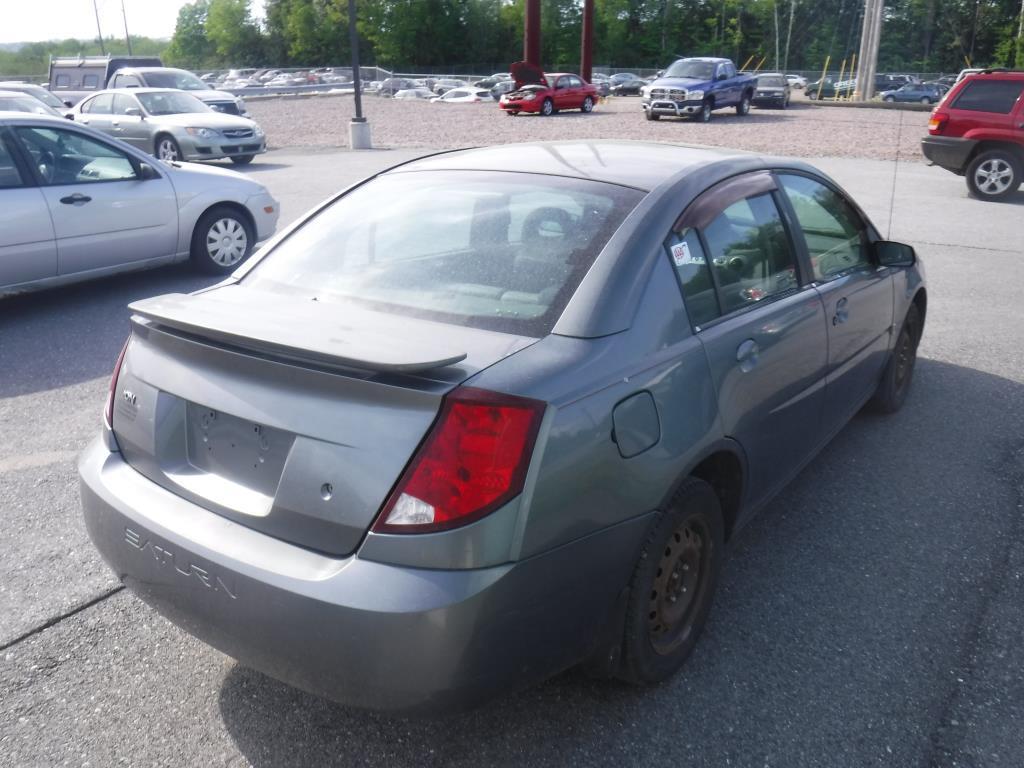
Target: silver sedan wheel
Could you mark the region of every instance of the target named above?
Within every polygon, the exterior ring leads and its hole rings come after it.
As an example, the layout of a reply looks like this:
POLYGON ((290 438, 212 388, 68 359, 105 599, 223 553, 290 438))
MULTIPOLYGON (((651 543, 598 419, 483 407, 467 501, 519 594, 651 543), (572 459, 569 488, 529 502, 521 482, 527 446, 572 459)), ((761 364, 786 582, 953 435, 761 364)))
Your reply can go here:
POLYGON ((241 223, 235 219, 229 218, 220 218, 213 222, 206 235, 206 244, 207 252, 212 261, 223 267, 230 267, 240 262, 247 252, 248 240, 245 229, 241 223))
POLYGON ((982 193, 990 195, 999 195, 1005 193, 1009 188, 1014 177, 1014 171, 1008 162, 1000 158, 992 158, 983 162, 976 168, 974 178, 976 186, 982 193))
POLYGON ((178 161, 180 157, 178 146, 172 139, 164 138, 159 141, 157 149, 157 155, 160 160, 171 162, 178 161))

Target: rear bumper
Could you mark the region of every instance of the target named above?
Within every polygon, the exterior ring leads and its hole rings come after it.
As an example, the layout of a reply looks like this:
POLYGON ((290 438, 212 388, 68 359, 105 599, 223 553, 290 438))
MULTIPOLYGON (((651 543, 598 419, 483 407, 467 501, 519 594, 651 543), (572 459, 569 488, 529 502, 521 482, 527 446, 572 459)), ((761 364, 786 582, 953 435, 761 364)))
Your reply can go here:
POLYGON ((967 164, 968 160, 977 144, 974 140, 959 138, 928 135, 922 139, 922 152, 927 159, 934 164, 957 173, 963 173, 967 164))
POLYGON ((394 566, 353 557, 329 557, 268 537, 189 503, 146 479, 97 439, 82 455, 79 466, 85 520, 91 540, 121 580, 135 593, 178 626, 243 663, 293 685, 349 705, 375 709, 436 712, 470 706, 497 693, 526 687, 582 660, 607 632, 616 598, 628 580, 634 554, 649 521, 645 515, 530 560, 477 570, 427 570, 394 566))

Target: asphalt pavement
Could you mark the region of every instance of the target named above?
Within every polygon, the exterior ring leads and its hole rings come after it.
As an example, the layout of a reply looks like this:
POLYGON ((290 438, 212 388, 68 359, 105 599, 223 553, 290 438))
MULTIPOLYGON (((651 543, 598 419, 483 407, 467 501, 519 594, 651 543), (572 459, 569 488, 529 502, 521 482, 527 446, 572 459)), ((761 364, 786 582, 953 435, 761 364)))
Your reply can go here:
MULTIPOLYGON (((303 693, 242 667, 172 626, 120 587, 87 540, 79 509, 74 457, 97 432, 111 368, 128 330, 127 303, 146 296, 192 290, 212 282, 180 266, 0 301, 0 705, 0 766, 147 765, 201 766, 403 765, 1024 766, 1024 304, 1024 193, 1001 205, 967 199, 962 179, 923 164, 824 158, 816 162, 851 191, 884 233, 917 246, 931 283, 928 318, 912 393, 903 411, 889 418, 860 415, 734 541, 709 626, 692 659, 677 677, 651 690, 592 680, 573 670, 541 686, 462 715, 412 720, 351 710, 303 693)), ((283 204, 282 224, 366 173, 420 154, 407 151, 279 153, 262 156, 246 172, 264 181, 283 204)))

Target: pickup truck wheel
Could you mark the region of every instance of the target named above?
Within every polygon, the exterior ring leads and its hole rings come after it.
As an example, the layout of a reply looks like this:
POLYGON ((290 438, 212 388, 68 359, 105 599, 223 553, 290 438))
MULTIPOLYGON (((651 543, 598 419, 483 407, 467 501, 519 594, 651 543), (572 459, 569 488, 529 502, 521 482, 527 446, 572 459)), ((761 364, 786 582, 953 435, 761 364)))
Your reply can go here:
POLYGON ((197 223, 192 237, 190 254, 195 267, 204 272, 214 274, 229 274, 251 254, 255 240, 253 228, 246 217, 234 208, 226 206, 217 206, 206 212, 197 223))
POLYGON ((1014 193, 1020 186, 1022 179, 1022 172, 1018 159, 1006 151, 996 149, 979 153, 968 165, 966 179, 970 194, 975 198, 987 200, 995 200, 1004 198, 1014 193))
POLYGON ((157 158, 168 162, 175 162, 180 161, 182 156, 180 148, 177 142, 171 136, 165 135, 161 135, 156 140, 154 153, 157 158))
POLYGON ((740 116, 745 116, 749 114, 751 106, 751 98, 749 94, 744 94, 736 108, 736 114, 740 116))
POLYGON ((724 527, 719 499, 709 484, 697 478, 689 478, 679 488, 668 507, 654 522, 636 565, 629 588, 620 675, 625 680, 639 684, 650 684, 666 679, 682 665, 694 648, 708 616, 724 558, 724 527))
POLYGON ((590 96, 586 96, 584 100, 581 107, 581 111, 584 113, 591 113, 593 110, 594 104, 593 100, 590 96))
POLYGON ((646 119, 649 121, 656 121, 660 119, 660 115, 655 113, 654 113, 652 109, 644 110, 646 119))
POLYGON ((545 98, 542 104, 540 112, 542 116, 551 116, 554 112, 554 108, 553 101, 549 98, 545 98))
POLYGON ((703 123, 709 123, 712 118, 712 103, 709 101, 704 101, 702 105, 701 110, 698 114, 697 119, 703 123))

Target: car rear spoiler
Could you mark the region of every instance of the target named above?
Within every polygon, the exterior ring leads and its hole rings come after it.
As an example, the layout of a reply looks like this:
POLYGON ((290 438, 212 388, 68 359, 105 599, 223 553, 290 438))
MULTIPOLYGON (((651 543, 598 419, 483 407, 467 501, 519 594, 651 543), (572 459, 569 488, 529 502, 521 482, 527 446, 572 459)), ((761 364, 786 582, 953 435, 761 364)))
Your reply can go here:
POLYGON ((358 309, 340 304, 228 286, 194 295, 172 294, 138 301, 129 305, 134 324, 143 319, 168 328, 242 349, 295 361, 376 372, 413 373, 429 371, 458 363, 466 359, 467 353, 438 338, 435 323, 358 309))

